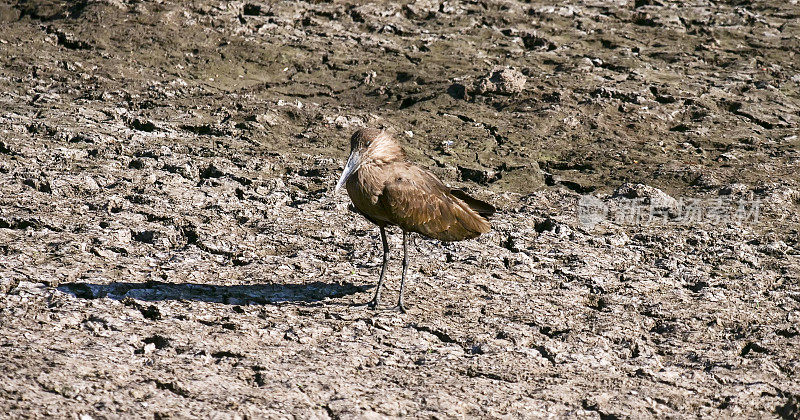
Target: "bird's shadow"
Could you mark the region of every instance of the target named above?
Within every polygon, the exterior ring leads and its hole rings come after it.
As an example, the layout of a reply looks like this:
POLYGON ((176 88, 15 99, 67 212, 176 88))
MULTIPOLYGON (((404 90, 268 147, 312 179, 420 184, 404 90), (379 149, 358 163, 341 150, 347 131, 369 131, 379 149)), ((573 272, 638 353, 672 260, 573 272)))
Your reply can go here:
POLYGON ((57 287, 59 291, 84 299, 108 298, 118 300, 129 298, 149 302, 175 300, 180 301, 196 301, 237 305, 250 305, 284 303, 312 303, 321 301, 327 298, 337 298, 365 291, 374 286, 357 286, 349 282, 331 283, 317 281, 301 284, 286 284, 214 285, 191 283, 171 283, 155 281, 149 281, 144 283, 116 282, 105 284, 97 284, 81 282, 65 283, 57 287))

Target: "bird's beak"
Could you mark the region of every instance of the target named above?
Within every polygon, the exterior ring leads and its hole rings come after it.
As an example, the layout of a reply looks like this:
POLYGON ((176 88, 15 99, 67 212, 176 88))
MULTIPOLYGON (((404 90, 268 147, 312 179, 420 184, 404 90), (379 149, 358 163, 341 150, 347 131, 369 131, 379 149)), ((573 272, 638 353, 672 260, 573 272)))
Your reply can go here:
POLYGON ((345 167, 339 180, 335 188, 334 193, 337 193, 346 182, 349 177, 357 170, 360 165, 361 161, 359 152, 356 150, 351 153, 345 167))

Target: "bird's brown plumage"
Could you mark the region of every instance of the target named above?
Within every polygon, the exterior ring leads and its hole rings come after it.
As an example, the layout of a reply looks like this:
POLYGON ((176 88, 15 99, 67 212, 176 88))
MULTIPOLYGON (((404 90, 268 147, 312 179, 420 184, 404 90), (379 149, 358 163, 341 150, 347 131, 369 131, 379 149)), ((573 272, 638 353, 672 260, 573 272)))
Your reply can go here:
POLYGON ((416 232, 425 236, 445 241, 455 241, 473 238, 490 230, 490 224, 484 217, 494 213, 494 207, 459 190, 452 190, 446 186, 433 174, 409 162, 403 149, 387 132, 371 129, 363 129, 354 133, 351 139, 351 154, 336 188, 337 192, 344 184, 356 209, 368 219, 379 226, 383 245, 383 263, 375 295, 369 305, 374 307, 379 304, 381 288, 385 277, 389 251, 385 228, 389 225, 399 226, 403 232, 403 270, 397 308, 404 312, 403 293, 408 265, 407 240, 409 232, 416 232))
POLYGON ((418 233, 428 237, 444 241, 455 241, 473 238, 490 231, 490 223, 478 212, 489 215, 495 211, 493 207, 458 190, 452 190, 443 184, 434 174, 407 161, 405 152, 389 134, 378 130, 364 129, 356 132, 351 139, 351 147, 356 151, 362 150, 360 166, 347 181, 346 186, 348 193, 356 208, 370 220, 381 226, 395 225, 406 231, 418 233))

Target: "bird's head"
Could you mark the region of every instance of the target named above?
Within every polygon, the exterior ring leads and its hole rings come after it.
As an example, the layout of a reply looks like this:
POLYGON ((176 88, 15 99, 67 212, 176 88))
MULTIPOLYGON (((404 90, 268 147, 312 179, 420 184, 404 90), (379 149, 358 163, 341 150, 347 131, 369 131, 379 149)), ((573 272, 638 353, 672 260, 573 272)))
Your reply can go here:
POLYGON ((389 133, 376 129, 360 129, 353 134, 351 138, 351 150, 350 155, 340 178, 335 189, 335 193, 339 191, 345 184, 348 178, 358 170, 362 165, 374 165, 381 166, 385 164, 396 160, 405 158, 405 153, 402 148, 389 133))

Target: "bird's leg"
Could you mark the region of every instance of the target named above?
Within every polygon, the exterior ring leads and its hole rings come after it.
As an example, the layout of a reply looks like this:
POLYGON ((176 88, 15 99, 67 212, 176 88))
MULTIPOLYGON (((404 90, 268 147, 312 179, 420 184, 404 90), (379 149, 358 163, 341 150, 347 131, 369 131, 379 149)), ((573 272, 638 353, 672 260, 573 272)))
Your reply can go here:
POLYGON ((383 262, 378 283, 375 294, 372 300, 366 305, 372 308, 376 308, 379 304, 380 296, 381 289, 384 281, 389 258, 389 249, 388 242, 384 226, 379 226, 380 230, 381 238, 383 246, 383 262))
POLYGON ((408 241, 408 232, 403 229, 403 253, 402 274, 401 281, 400 290, 397 308, 400 312, 405 313, 406 311, 403 301, 404 291, 405 282, 407 273, 408 265, 408 253, 407 249, 408 241))

